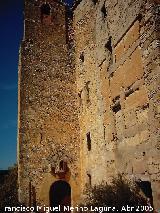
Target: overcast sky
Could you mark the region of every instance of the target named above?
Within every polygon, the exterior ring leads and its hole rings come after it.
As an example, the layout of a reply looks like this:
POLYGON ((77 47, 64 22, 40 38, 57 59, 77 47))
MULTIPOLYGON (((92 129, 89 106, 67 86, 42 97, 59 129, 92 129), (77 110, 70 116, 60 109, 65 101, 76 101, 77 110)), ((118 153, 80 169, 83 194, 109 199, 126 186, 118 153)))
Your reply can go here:
MULTIPOLYGON (((18 54, 20 42, 22 38, 23 34, 23 0, 0 0, 0 26, 1 30, 0 35, 0 169, 6 169, 16 163, 17 135, 17 95, 18 65, 18 54)), ((73 0, 66 0, 67 3, 71 3, 73 0)))

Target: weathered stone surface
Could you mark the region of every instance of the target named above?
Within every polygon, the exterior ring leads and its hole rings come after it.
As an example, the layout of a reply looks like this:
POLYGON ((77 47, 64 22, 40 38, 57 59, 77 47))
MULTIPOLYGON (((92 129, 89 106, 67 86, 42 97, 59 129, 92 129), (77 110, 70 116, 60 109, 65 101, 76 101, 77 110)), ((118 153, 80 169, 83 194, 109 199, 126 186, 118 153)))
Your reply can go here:
MULTIPOLYGON (((158 139, 150 137, 152 131, 150 126, 157 123, 153 117, 155 116, 151 112, 151 105, 150 91, 153 95, 158 93, 157 87, 158 79, 155 80, 158 70, 154 71, 158 66, 154 59, 157 54, 152 48, 147 48, 158 38, 154 35, 155 29, 155 11, 157 7, 154 3, 141 1, 105 1, 105 5, 107 12, 107 17, 104 18, 101 11, 103 1, 99 1, 95 6, 92 1, 82 0, 74 11, 75 47, 76 57, 79 57, 81 51, 91 50, 86 52, 86 58, 83 64, 83 76, 78 74, 82 72, 78 60, 76 64, 77 80, 77 86, 82 88, 86 81, 90 80, 92 95, 90 99, 90 104, 84 112, 80 113, 79 117, 83 124, 79 126, 83 131, 85 126, 89 127, 92 131, 96 131, 100 133, 98 136, 94 137, 95 133, 91 137, 94 148, 85 157, 84 164, 86 160, 90 161, 93 169, 87 167, 86 165, 82 165, 82 172, 84 175, 89 168, 93 176, 93 184, 96 184, 101 175, 106 180, 105 173, 110 179, 111 171, 107 159, 111 152, 114 157, 115 170, 112 170, 113 175, 118 171, 126 174, 131 174, 137 176, 137 178, 144 179, 145 171, 149 172, 148 167, 149 149, 157 150, 155 149, 158 139), (105 149, 106 161, 104 169, 99 175, 99 166, 105 149), (84 23, 89 32, 94 33, 94 37, 90 37, 88 41, 84 27, 84 23), (134 158, 140 159, 134 164, 134 158), (103 151, 99 148, 105 144, 103 151), (87 59, 92 57, 92 63, 87 59), (92 161, 92 155, 97 162, 92 161), (150 79, 155 79, 150 81, 147 75, 150 75, 150 79), (146 156, 145 161, 142 155, 146 156), (83 19, 83 24, 79 21, 83 19), (90 73, 90 77, 88 79, 88 73, 90 73), (111 37, 111 43, 108 42, 111 37), (92 65, 95 60, 95 66, 92 65), (150 68, 150 71, 146 71, 150 68)), ((157 194, 153 193, 155 206, 157 206, 158 200, 157 194)), ((84 144, 81 148, 83 153, 87 148, 84 144)), ((157 114, 158 109, 156 101, 155 108, 157 114)), ((85 133, 82 141, 85 142, 85 133)))
POLYGON ((25 9, 25 32, 20 51, 19 76, 19 123, 18 136, 19 140, 18 149, 20 199, 26 203, 30 201, 31 193, 28 187, 30 183, 35 187, 38 203, 49 205, 49 191, 52 183, 62 178, 56 173, 52 173, 53 167, 57 171, 61 160, 67 162, 69 170, 62 179, 68 182, 72 189, 72 203, 76 204, 80 199, 80 194, 85 188, 86 184, 96 185, 104 180, 109 181, 119 172, 124 174, 129 178, 151 181, 154 205, 158 209, 160 195, 159 186, 160 173, 159 146, 159 136, 160 132, 159 123, 159 66, 159 20, 158 16, 159 6, 156 1, 127 0, 100 0, 95 4, 90 0, 81 0, 73 9, 73 20, 69 19, 66 7, 58 1, 48 0, 51 8, 51 16, 45 16, 43 21, 40 11, 43 0, 30 2, 26 0, 25 9), (106 14, 103 9, 105 5, 106 14))

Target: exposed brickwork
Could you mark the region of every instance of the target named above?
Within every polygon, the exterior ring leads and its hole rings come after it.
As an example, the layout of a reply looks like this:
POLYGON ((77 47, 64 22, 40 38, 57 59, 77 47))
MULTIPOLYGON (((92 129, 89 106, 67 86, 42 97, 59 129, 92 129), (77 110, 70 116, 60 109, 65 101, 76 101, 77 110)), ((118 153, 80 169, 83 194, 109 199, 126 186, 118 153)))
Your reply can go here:
POLYGON ((135 181, 139 180, 151 182, 154 204, 155 208, 159 207, 160 188, 159 131, 159 117, 160 109, 158 104, 159 84, 159 6, 157 1, 127 0, 100 0, 95 3, 91 0, 77 1, 73 9, 73 21, 69 17, 69 12, 64 5, 58 1, 47 0, 51 7, 51 15, 42 16, 39 11, 43 1, 34 1, 30 2, 26 0, 25 15, 25 33, 20 52, 19 79, 19 171, 20 197, 24 203, 30 202, 31 192, 29 184, 35 187, 38 203, 49 205, 49 190, 52 183, 60 179, 66 180, 71 186, 73 192, 72 197, 73 205, 80 200, 80 194, 87 184, 97 184, 104 180, 109 181, 118 173, 122 173, 135 181), (56 172, 61 160, 67 161, 68 169, 65 175, 59 176, 56 172))

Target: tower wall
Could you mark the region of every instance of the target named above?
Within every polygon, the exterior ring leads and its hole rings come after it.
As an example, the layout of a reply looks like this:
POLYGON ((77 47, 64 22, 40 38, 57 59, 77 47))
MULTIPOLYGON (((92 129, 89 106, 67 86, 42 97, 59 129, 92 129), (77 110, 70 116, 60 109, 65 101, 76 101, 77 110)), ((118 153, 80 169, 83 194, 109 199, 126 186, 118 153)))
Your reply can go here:
POLYGON ((79 192, 76 188, 80 180, 79 171, 80 173, 79 152, 79 128, 77 112, 77 102, 74 67, 71 55, 68 50, 68 27, 66 23, 67 18, 67 10, 66 6, 58 1, 47 1, 50 8, 50 14, 44 10, 45 15, 41 13, 42 7, 44 1, 29 1, 25 0, 25 21, 24 37, 21 46, 20 52, 19 75, 19 127, 18 131, 19 137, 18 147, 19 151, 18 161, 19 167, 19 197, 21 202, 27 205, 33 205, 36 199, 36 204, 49 206, 49 193, 50 187, 56 180, 65 180, 70 184, 72 191, 72 202, 74 203, 78 200, 79 192), (60 162, 65 165, 64 174, 61 167, 60 162))

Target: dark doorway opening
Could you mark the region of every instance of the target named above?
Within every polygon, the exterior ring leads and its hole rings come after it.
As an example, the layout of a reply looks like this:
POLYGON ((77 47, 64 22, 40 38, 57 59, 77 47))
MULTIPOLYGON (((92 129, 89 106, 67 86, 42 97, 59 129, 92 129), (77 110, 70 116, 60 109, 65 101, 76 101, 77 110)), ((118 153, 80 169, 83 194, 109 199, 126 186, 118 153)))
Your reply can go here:
POLYGON ((61 209, 63 213, 63 206, 71 206, 71 188, 69 184, 65 181, 60 180, 55 182, 51 185, 49 194, 50 198, 50 207, 59 207, 57 206, 61 205, 61 209))
POLYGON ((153 207, 153 199, 152 192, 151 183, 148 181, 138 181, 136 182, 138 186, 141 190, 145 196, 145 197, 149 199, 150 201, 151 206, 153 207))

